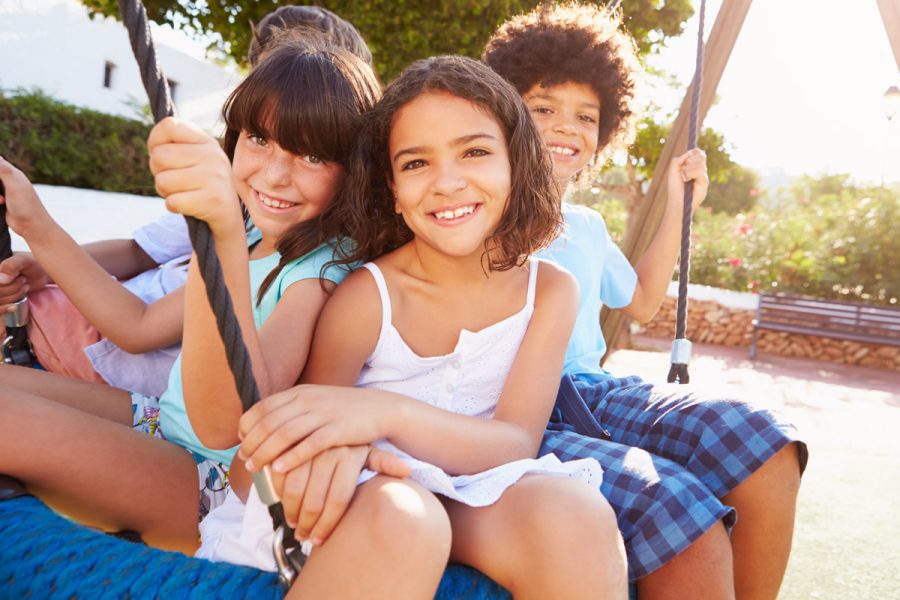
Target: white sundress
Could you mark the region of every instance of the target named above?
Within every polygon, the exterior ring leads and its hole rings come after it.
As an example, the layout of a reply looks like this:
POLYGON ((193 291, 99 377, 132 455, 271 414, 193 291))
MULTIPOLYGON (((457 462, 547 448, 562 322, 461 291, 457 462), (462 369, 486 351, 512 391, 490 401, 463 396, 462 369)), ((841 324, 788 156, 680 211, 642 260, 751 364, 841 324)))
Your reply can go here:
MULTIPOLYGON (((539 260, 532 258, 529 264, 529 281, 524 307, 513 315, 477 332, 462 330, 455 348, 450 354, 432 357, 420 357, 408 346, 392 323, 390 298, 384 278, 379 268, 373 263, 366 264, 377 285, 382 304, 382 326, 376 346, 361 372, 356 385, 399 393, 456 413, 479 418, 492 418, 505 381, 526 332, 533 310, 539 260)), ((386 441, 379 441, 376 445, 403 457, 412 467, 411 479, 433 492, 471 506, 487 506, 497 501, 506 489, 528 474, 541 474, 574 477, 598 488, 603 477, 599 462, 591 458, 564 462, 551 454, 535 459, 522 459, 475 474, 451 476, 438 467, 411 457, 386 441)), ((275 571, 275 564, 271 554, 272 523, 267 511, 253 489, 245 509, 234 495, 201 523, 202 544, 197 556, 275 571)), ((358 483, 363 483, 376 474, 367 470, 361 473, 358 483)))

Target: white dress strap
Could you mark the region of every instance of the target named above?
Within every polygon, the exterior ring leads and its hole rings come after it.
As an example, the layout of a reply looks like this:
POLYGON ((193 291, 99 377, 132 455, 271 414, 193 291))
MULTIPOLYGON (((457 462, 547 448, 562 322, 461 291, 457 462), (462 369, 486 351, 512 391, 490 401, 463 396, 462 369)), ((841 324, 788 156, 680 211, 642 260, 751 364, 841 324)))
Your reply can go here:
POLYGON ((529 277, 526 301, 526 306, 533 306, 536 293, 536 287, 537 273, 540 260, 536 257, 533 256, 529 258, 529 277))
POLYGON ((391 325, 392 319, 392 315, 390 299, 385 279, 381 270, 375 263, 370 262, 363 265, 372 275, 377 286, 382 306, 382 334, 391 325))

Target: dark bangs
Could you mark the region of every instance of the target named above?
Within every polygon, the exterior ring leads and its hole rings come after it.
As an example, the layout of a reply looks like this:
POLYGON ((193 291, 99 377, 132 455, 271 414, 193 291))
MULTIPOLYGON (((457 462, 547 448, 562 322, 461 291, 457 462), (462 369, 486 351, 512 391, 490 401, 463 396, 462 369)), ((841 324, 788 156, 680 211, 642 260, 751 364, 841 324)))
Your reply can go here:
POLYGON ((345 164, 363 113, 373 104, 378 96, 377 84, 374 79, 360 75, 366 71, 362 61, 345 51, 309 51, 291 47, 282 47, 268 55, 230 95, 222 109, 226 128, 223 147, 231 159, 241 130, 275 142, 286 151, 297 155, 312 154, 324 160, 345 164))

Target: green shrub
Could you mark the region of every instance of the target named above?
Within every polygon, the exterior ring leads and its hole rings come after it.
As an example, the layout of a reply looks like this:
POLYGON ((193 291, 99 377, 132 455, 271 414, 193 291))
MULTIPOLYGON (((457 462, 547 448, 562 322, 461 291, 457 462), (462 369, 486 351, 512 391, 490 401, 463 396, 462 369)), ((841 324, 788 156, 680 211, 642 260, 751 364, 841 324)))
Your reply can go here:
POLYGON ((140 122, 70 105, 53 99, 37 90, 27 92, 19 90, 11 94, 0 94, 0 154, 23 170, 34 183, 40 183, 146 195, 154 195, 153 180, 148 167, 146 144, 149 128, 140 122))

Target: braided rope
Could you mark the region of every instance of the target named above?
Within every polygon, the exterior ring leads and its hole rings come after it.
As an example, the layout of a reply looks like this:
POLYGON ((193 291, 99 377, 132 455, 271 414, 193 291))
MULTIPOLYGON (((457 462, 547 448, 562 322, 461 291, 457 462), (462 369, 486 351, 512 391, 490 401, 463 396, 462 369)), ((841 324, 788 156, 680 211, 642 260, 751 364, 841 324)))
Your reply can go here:
MULTIPOLYGON (((259 398, 259 391, 252 370, 251 363, 222 273, 221 265, 215 252, 213 240, 207 224, 192 217, 185 217, 193 248, 198 258, 198 264, 225 348, 228 360, 244 410, 249 409, 259 398)), ((119 0, 118 4, 123 21, 128 31, 132 49, 140 70, 142 82, 147 93, 155 123, 175 114, 168 85, 159 67, 145 10, 140 0, 119 0)))
MULTIPOLYGON (((5 203, 0 205, 0 262, 12 256, 11 239, 9 229, 6 223, 6 214, 7 208, 5 203)), ((0 181, 0 195, 5 195, 5 190, 2 181, 0 181)))
MULTIPOLYGON (((676 346, 680 340, 686 341, 687 299, 687 290, 690 268, 690 247, 692 208, 694 187, 691 181, 685 187, 682 221, 682 232, 679 265, 679 285, 676 314, 676 346)), ((699 111, 704 51, 704 29, 706 0, 701 0, 699 18, 696 60, 689 120, 688 149, 696 148, 699 128, 699 111)), ((676 351, 673 346, 673 360, 668 376, 668 382, 688 383, 690 379, 688 371, 687 356, 675 357, 676 351)))
MULTIPOLYGON (((190 217, 186 217, 190 239, 198 260, 198 265, 225 349, 228 362, 245 412, 259 400, 259 389, 252 371, 251 359, 244 343, 239 323, 234 312, 232 300, 225 284, 220 262, 216 254, 211 233, 206 222, 190 217)), ((128 31, 132 49, 139 66, 142 81, 149 98, 155 123, 174 114, 174 107, 170 97, 168 85, 158 64, 146 14, 141 0, 119 0, 119 6, 123 21, 128 31)), ((267 505, 275 530, 282 532, 282 545, 291 563, 294 577, 305 560, 293 531, 287 524, 280 502, 267 505)), ((285 585, 290 585, 291 581, 284 581, 285 585)))

